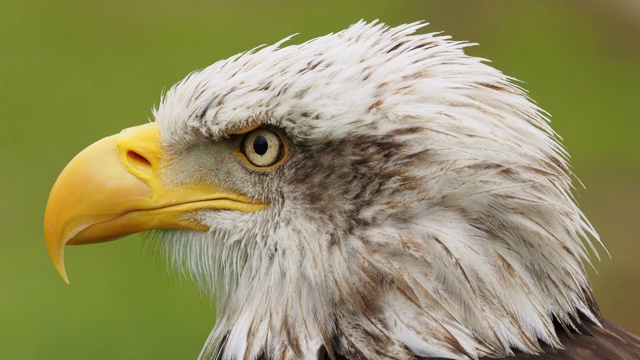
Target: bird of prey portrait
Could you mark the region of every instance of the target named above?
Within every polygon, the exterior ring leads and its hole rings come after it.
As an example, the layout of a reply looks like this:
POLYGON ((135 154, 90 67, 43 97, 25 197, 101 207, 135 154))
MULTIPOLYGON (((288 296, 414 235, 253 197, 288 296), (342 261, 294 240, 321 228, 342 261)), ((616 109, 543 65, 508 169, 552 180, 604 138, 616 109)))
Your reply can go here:
POLYGON ((63 259, 65 245, 97 243, 145 231, 178 270, 188 272, 208 296, 216 296, 217 319, 200 355, 202 359, 559 359, 640 359, 640 339, 601 317, 585 270, 601 241, 572 196, 572 176, 565 151, 548 122, 547 115, 508 77, 476 57, 464 55, 466 44, 439 34, 418 32, 425 24, 420 22, 394 27, 361 21, 345 30, 289 47, 283 41, 225 59, 191 74, 167 91, 154 113, 154 122, 123 130, 86 148, 66 166, 51 190, 45 214, 45 233, 48 249, 58 271, 67 280, 63 259))

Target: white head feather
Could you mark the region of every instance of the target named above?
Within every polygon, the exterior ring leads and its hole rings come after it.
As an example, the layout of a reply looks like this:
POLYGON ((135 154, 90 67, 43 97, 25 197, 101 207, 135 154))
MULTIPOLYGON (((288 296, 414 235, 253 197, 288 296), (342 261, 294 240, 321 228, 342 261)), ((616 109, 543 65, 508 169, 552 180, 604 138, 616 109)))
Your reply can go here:
POLYGON ((574 202, 565 152, 548 124, 545 114, 499 71, 462 52, 466 44, 435 34, 413 34, 425 24, 417 23, 390 28, 381 24, 360 22, 345 30, 301 44, 279 48, 282 42, 224 60, 192 74, 169 91, 154 114, 168 149, 196 142, 221 140, 238 130, 263 123, 284 133, 292 152, 282 168, 239 189, 249 196, 270 201, 270 208, 253 214, 218 211, 201 212, 194 216, 211 227, 211 232, 165 232, 163 238, 176 264, 185 264, 199 283, 217 292, 217 322, 201 356, 226 358, 315 358, 318 351, 352 357, 410 359, 417 355, 466 359, 513 354, 513 349, 535 354, 541 341, 560 348, 553 321, 570 328, 585 318, 597 323, 595 302, 581 261, 597 235, 574 202))

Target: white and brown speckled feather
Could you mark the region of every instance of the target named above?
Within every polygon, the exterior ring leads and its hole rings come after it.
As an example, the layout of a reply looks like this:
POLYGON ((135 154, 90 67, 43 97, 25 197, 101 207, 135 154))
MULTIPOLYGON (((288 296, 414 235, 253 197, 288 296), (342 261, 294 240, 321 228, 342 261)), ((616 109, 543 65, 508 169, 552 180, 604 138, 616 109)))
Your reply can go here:
POLYGON ((282 42, 230 58, 188 76, 168 92, 154 114, 168 148, 221 139, 239 130, 258 125, 272 126, 283 133, 291 149, 286 163, 242 189, 247 195, 271 202, 269 209, 252 214, 219 211, 201 212, 194 216, 213 229, 207 234, 192 232, 165 232, 162 237, 176 264, 186 266, 198 282, 217 293, 218 321, 200 357, 222 359, 409 359, 430 357, 476 359, 540 353, 564 347, 565 333, 585 325, 599 327, 597 309, 583 265, 598 236, 574 202, 566 156, 543 112, 505 75, 462 51, 467 45, 436 34, 413 34, 425 24, 417 23, 390 28, 382 24, 359 22, 348 29, 301 44, 280 48, 282 42))

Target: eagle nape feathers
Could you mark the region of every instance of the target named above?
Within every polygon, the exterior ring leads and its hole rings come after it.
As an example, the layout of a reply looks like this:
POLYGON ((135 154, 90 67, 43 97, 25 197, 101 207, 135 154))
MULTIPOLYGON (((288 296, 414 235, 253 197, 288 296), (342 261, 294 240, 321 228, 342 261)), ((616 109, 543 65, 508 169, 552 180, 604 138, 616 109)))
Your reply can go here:
POLYGON ((415 33, 426 24, 420 22, 394 27, 361 21, 342 31, 296 45, 282 46, 286 40, 225 59, 190 75, 167 91, 154 113, 155 121, 98 141, 77 155, 65 168, 52 188, 45 215, 45 237, 53 262, 65 280, 64 246, 105 241, 137 232, 151 231, 176 267, 187 272, 216 299, 217 321, 200 355, 204 359, 465 359, 498 358, 558 359, 640 359, 640 339, 601 318, 583 263, 596 254, 599 237, 578 207, 571 192, 572 177, 566 153, 541 110, 505 75, 462 50, 469 45, 435 33, 415 33))

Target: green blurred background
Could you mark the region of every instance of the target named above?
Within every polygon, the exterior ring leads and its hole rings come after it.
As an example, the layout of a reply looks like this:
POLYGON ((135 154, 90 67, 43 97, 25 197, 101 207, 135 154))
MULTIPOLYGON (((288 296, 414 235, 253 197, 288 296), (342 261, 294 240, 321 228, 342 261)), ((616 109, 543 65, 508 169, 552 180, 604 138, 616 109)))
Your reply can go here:
POLYGON ((640 2, 636 0, 579 1, 409 1, 387 0, 305 2, 301 1, 246 1, 111 0, 101 1, 2 0, 0 7, 0 162, 3 199, 0 205, 0 359, 195 359, 215 320, 209 301, 201 298, 192 284, 174 278, 138 237, 112 243, 67 249, 67 267, 72 283, 65 286, 49 260, 43 239, 42 216, 48 193, 59 172, 76 153, 95 140, 128 127, 146 122, 161 93, 192 70, 204 67, 217 60, 297 32, 294 43, 339 30, 360 19, 380 19, 393 25, 424 19, 432 23, 426 31, 444 31, 457 39, 481 43, 467 52, 492 60, 495 67, 521 80, 539 104, 553 115, 553 126, 566 141, 575 171, 588 189, 577 186, 577 198, 612 254, 595 263, 600 274, 590 273, 604 315, 634 332, 640 332, 640 259, 640 189, 640 2))

